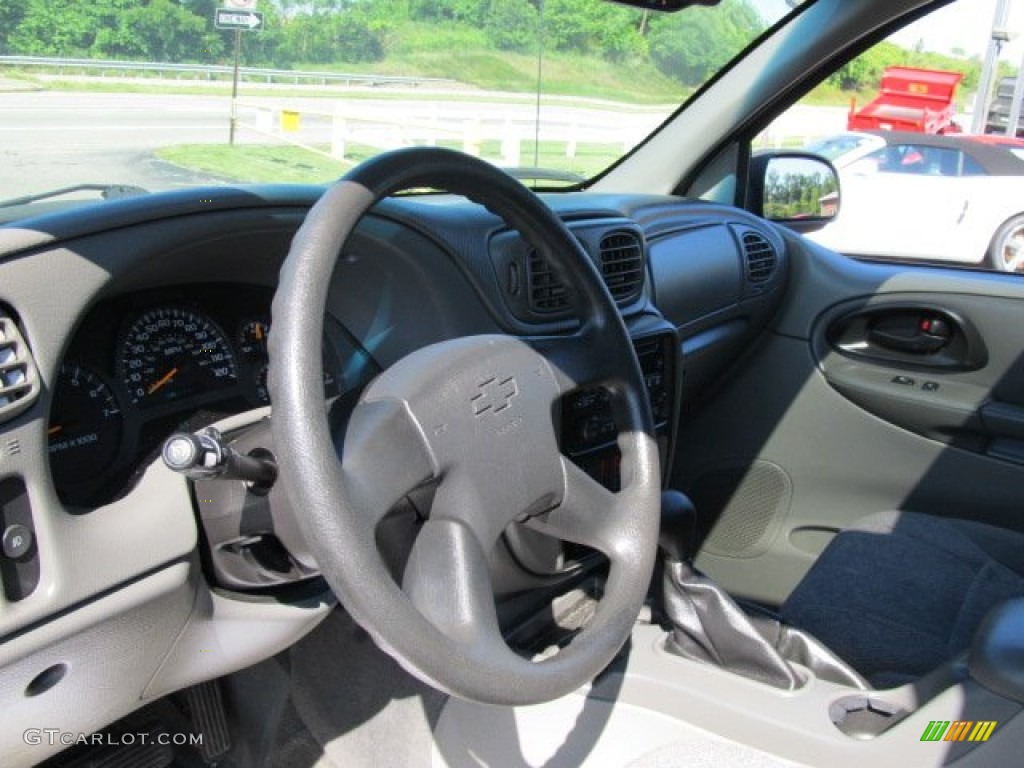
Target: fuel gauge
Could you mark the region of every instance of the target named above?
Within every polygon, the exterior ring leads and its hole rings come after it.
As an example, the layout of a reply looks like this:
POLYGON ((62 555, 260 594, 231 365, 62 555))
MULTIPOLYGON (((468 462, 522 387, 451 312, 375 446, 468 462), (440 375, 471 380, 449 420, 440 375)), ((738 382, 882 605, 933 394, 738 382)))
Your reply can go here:
POLYGON ((262 320, 251 320, 244 323, 241 329, 239 341, 241 353, 251 360, 266 360, 268 355, 267 350, 267 344, 270 328, 270 323, 262 320))

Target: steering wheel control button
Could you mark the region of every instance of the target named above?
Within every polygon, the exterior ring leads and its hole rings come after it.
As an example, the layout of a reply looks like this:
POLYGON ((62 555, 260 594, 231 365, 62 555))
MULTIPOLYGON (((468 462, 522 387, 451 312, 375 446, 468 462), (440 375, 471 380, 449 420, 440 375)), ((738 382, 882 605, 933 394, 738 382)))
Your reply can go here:
POLYGON ((922 391, 929 392, 934 392, 940 390, 940 384, 935 381, 924 381, 921 387, 922 391))
POLYGON ((898 385, 910 387, 913 387, 917 384, 914 378, 903 375, 897 375, 892 378, 891 382, 898 385))
POLYGON ((2 536, 2 549, 4 556, 12 560, 19 560, 23 558, 31 551, 34 539, 32 532, 28 527, 20 524, 12 524, 5 529, 2 536))

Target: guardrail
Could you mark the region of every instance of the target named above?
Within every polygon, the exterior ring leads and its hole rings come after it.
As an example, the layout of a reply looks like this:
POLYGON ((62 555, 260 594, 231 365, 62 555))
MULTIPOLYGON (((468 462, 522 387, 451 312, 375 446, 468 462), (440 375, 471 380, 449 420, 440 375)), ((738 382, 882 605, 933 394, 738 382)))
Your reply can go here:
MULTIPOLYGON (((232 75, 233 67, 224 65, 183 64, 103 60, 76 58, 60 58, 17 56, 0 56, 0 66, 11 66, 55 69, 59 72, 66 69, 89 69, 104 72, 136 72, 158 74, 186 74, 209 80, 216 75, 232 75)), ((239 67, 240 76, 249 79, 264 79, 268 83, 279 81, 290 81, 298 85, 300 81, 313 82, 322 85, 333 83, 348 85, 360 84, 374 86, 396 85, 415 86, 427 83, 435 84, 452 83, 451 79, 424 77, 393 76, 349 73, 303 71, 246 67, 239 67)))

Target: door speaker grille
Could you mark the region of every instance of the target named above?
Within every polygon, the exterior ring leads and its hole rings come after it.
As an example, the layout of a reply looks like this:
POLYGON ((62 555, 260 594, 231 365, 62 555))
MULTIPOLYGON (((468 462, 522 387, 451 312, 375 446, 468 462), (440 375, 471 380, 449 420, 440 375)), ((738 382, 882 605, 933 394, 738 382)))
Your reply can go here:
POLYGON ((713 554, 731 557, 750 557, 758 555, 768 547, 789 507, 792 492, 790 477, 775 464, 763 461, 756 461, 749 465, 718 468, 701 475, 690 489, 690 494, 702 517, 715 521, 708 537, 704 543, 704 549, 713 554))

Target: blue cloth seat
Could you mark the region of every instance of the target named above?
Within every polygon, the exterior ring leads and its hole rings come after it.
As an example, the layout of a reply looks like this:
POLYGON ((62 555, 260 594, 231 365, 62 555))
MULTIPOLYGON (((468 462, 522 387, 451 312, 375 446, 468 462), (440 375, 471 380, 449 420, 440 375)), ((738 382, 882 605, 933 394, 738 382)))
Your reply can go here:
POLYGON ((889 512, 870 515, 836 536, 783 605, 780 613, 785 622, 810 632, 878 688, 898 686, 918 678, 967 649, 982 619, 991 609, 1009 599, 1024 596, 1024 534, 971 521, 936 517, 912 512, 889 512))

